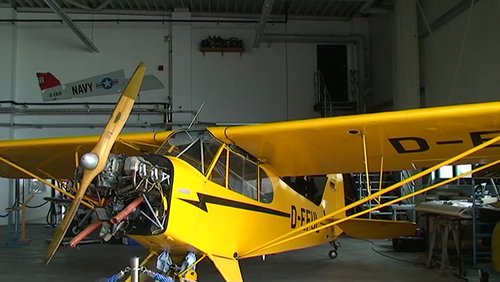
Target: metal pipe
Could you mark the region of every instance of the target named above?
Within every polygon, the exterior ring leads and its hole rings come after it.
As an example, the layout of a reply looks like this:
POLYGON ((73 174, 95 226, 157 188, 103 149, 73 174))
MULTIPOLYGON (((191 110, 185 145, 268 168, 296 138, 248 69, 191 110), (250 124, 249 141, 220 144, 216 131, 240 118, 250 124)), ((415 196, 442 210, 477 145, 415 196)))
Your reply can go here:
POLYGON ((132 202, 124 209, 119 213, 116 215, 111 219, 111 223, 116 224, 120 222, 125 218, 132 212, 142 203, 144 199, 141 197, 139 197, 132 202))
MULTIPOLYGON (((92 108, 84 109, 80 108, 48 109, 31 109, 12 107, 0 107, 0 114, 6 113, 17 114, 26 114, 47 115, 68 114, 72 115, 87 114, 109 115, 113 112, 113 108, 92 108)), ((131 114, 152 115, 163 114, 167 114, 166 110, 159 108, 152 109, 144 108, 136 108, 132 110, 131 114)), ((186 112, 192 112, 190 111, 183 111, 186 112)))
MULTIPOLYGON (((30 128, 35 128, 39 129, 44 128, 103 128, 107 124, 101 123, 95 123, 91 124, 87 123, 83 124, 77 123, 66 124, 48 123, 33 124, 21 123, 0 123, 0 127, 7 127, 30 128)), ((171 130, 173 126, 185 127, 190 123, 186 122, 169 122, 165 123, 127 123, 127 128, 149 128, 158 129, 171 130)), ((196 122, 196 124, 203 127, 214 126, 217 124, 201 122, 196 122)))
MULTIPOLYGON (((18 123, 0 123, 0 127, 6 127, 29 128, 35 128, 39 129, 44 128, 102 128, 107 125, 103 123, 96 123, 92 124, 86 123, 82 124, 70 123, 72 124, 43 123, 38 124, 18 123)), ((178 125, 183 126, 187 123, 130 123, 132 124, 127 123, 127 128, 153 128, 170 129, 174 125, 178 125)))
MULTIPOLYGON (((13 100, 0 100, 0 104, 8 103, 10 104, 22 106, 26 107, 35 105, 40 106, 66 105, 80 105, 86 107, 90 105, 110 105, 115 106, 117 102, 53 102, 47 103, 25 102, 17 102, 13 100)), ((136 106, 159 105, 164 105, 162 106, 168 105, 168 103, 160 102, 137 102, 133 104, 136 106)))
POLYGON ((138 257, 134 257, 130 259, 131 275, 131 281, 134 282, 139 282, 139 270, 140 266, 139 263, 139 259, 138 257))
MULTIPOLYGON (((123 10, 101 9, 97 8, 93 10, 71 9, 63 9, 64 12, 74 15, 78 14, 87 15, 101 15, 126 16, 124 15, 135 16, 162 17, 163 18, 156 21, 161 22, 215 22, 220 23, 224 22, 243 23, 249 22, 254 23, 258 23, 259 14, 231 13, 226 13, 190 12, 191 16, 199 19, 183 20, 172 20, 172 12, 168 11, 157 11, 123 10), (220 19, 218 20, 211 20, 213 19, 220 19)), ((319 17, 294 15, 292 19, 303 20, 324 20, 333 21, 335 20, 350 21, 351 17, 319 17)), ((50 13, 52 12, 49 8, 31 7, 17 7, 16 10, 19 13, 50 13)), ((268 21, 270 23, 287 23, 288 15, 282 16, 273 16, 273 19, 268 21)), ((118 23, 130 21, 136 22, 140 22, 142 19, 125 19, 123 20, 118 18, 111 21, 118 23)), ((99 21, 99 19, 94 20, 90 19, 86 21, 92 22, 99 21)), ((59 19, 55 22, 61 22, 59 19)), ((14 22, 17 19, 13 19, 14 22)))
POLYGON ((74 248, 84 239, 102 225, 102 222, 100 221, 96 221, 88 226, 70 241, 69 246, 73 248, 74 248))
MULTIPOLYGON (((91 114, 110 114, 113 110, 116 103, 20 103, 13 101, 0 101, 0 113, 30 114, 91 114), (54 106, 80 106, 83 108, 70 108, 66 107, 62 108, 54 108, 54 106), (104 106, 108 105, 112 108, 104 108, 90 107, 95 105, 104 106), (44 106, 49 108, 28 108, 31 106, 44 106), (14 106, 5 107, 1 104, 9 104, 14 106)), ((146 114, 150 115, 157 114, 161 114, 165 115, 169 113, 167 108, 168 104, 166 103, 136 103, 135 107, 133 108, 132 113, 139 114, 146 114), (143 108, 140 106, 150 106, 147 108, 143 108)), ((181 113, 191 113, 194 111, 181 111, 181 113)))
MULTIPOLYGON (((81 22, 88 23, 86 22, 95 23, 129 23, 165 23, 169 22, 182 23, 244 23, 257 23, 260 21, 257 19, 247 19, 243 20, 237 19, 185 19, 172 19, 168 18, 152 19, 120 19, 73 19, 72 22, 76 23, 81 22)), ((63 23, 63 20, 57 19, 16 19, 0 19, 0 22, 17 23, 29 23, 33 22, 40 23, 63 23)), ((266 22, 273 24, 286 23, 286 20, 269 20, 266 22)))

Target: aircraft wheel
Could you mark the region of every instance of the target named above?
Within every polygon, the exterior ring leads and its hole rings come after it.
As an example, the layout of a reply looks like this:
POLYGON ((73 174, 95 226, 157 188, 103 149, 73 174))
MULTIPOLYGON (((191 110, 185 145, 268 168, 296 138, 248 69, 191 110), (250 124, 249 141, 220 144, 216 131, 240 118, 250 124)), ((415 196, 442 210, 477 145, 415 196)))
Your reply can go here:
POLYGON ((331 250, 330 250, 328 254, 331 259, 335 259, 338 255, 337 251, 333 249, 331 250))
POLYGON ((80 228, 76 225, 72 227, 71 231, 73 235, 77 235, 80 231, 80 228))
POLYGON ((67 236, 72 237, 76 236, 81 230, 82 229, 78 226, 78 222, 76 220, 71 223, 71 224, 68 231, 67 236))

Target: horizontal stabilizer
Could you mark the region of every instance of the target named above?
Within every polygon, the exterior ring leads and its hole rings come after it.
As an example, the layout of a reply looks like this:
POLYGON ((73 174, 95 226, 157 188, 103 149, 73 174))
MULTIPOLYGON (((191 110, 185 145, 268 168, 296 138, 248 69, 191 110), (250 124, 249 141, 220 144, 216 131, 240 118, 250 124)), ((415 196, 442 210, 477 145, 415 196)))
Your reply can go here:
POLYGON ((239 263, 236 259, 232 258, 228 258, 215 255, 209 255, 208 256, 212 261, 223 277, 227 282, 241 282, 243 281, 240 268, 239 263))
POLYGON ((416 224, 410 222, 402 221, 378 220, 358 218, 353 218, 337 225, 343 230, 343 232, 352 237, 366 239, 378 239, 395 238, 401 236, 414 235, 417 228, 416 224))

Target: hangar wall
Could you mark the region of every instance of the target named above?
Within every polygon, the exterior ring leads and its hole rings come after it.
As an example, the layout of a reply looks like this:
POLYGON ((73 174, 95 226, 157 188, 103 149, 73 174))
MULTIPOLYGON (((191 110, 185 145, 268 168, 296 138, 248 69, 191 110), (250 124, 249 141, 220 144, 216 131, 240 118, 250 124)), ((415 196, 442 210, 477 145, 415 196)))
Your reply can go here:
MULTIPOLYGON (((498 100, 498 89, 500 89, 500 57, 497 52, 500 48, 500 34, 497 29, 500 24, 500 10, 498 1, 489 0, 476 1, 471 10, 467 9, 437 30, 433 32, 432 36, 427 36, 419 39, 420 45, 421 86, 425 94, 426 106, 468 103, 498 100)), ((457 1, 428 1, 421 1, 428 22, 432 23, 435 19, 457 4, 457 1)), ((420 29, 426 28, 422 25, 420 29)))
MULTIPOLYGON (((0 25, 0 85, 1 85, 0 92, 1 100, 9 100, 13 97, 14 93, 13 85, 15 77, 13 71, 15 67, 14 59, 16 50, 16 30, 14 26, 10 24, 8 25, 0 25)), ((9 200, 11 197, 10 180, 4 179, 0 179, 0 216, 6 215, 4 209, 11 205, 9 200)), ((0 131, 0 139, 11 139, 12 135, 12 130, 9 128, 2 128, 0 131)), ((8 18, 14 16, 14 9, 0 9, 0 17, 4 17, 8 18)), ((8 115, 0 115, 0 123, 10 123, 12 116, 7 114, 8 115)), ((0 225, 6 223, 7 219, 4 217, 0 217, 0 225)))
MULTIPOLYGON (((78 23, 78 25, 99 49, 99 53, 92 53, 86 47, 67 26, 57 23, 17 23, 17 32, 16 81, 15 102, 42 103, 36 72, 51 72, 63 83, 69 82, 120 69, 124 69, 126 77, 130 77, 138 62, 143 61, 148 65, 147 73, 156 75, 166 85, 168 78, 168 73, 156 71, 156 66, 162 64, 166 66, 168 62, 168 45, 164 41, 164 36, 168 34, 168 30, 163 25, 146 23, 136 24, 123 22, 119 24, 113 23, 78 23), (135 34, 141 36, 129 36, 135 34)), ((40 116, 18 115, 15 123, 28 123, 34 119, 41 123, 64 123, 68 124, 77 123, 103 123, 107 121, 107 117, 103 115, 87 115, 83 116, 71 115, 66 117, 58 116, 40 116)), ((63 129, 46 127, 42 130, 30 128, 15 129, 15 138, 27 138, 60 135, 71 135, 94 134, 102 129, 80 128, 76 129, 68 128, 63 129)), ((141 102, 167 102, 167 89, 144 92, 137 100, 141 102)), ((98 97, 55 101, 57 102, 116 102, 118 95, 110 95, 98 97)), ((24 18, 39 18, 47 15, 32 15, 20 14, 24 18)))
MULTIPOLYGON (((183 41, 189 33, 191 48, 191 52, 184 51, 183 65, 175 63, 179 51, 174 48, 174 77, 179 69, 192 79, 191 84, 185 86, 184 90, 191 93, 183 97, 177 97, 178 91, 173 91, 174 107, 197 109, 204 102, 204 108, 199 119, 206 121, 224 123, 252 123, 315 117, 319 115, 313 111, 314 99, 314 89, 313 76, 316 71, 316 45, 322 42, 286 43, 262 43, 258 49, 251 48, 255 35, 256 24, 243 24, 205 23, 207 24, 174 25, 173 36, 174 44, 176 44, 176 30, 180 30, 183 41), (243 54, 235 53, 202 53, 198 51, 200 41, 206 38, 210 35, 218 35, 224 38, 237 37, 245 42, 247 50, 243 54), (224 110, 220 112, 221 102, 224 110), (181 99, 178 104, 175 99, 181 99)), ((367 20, 356 20, 351 22, 319 22, 314 23, 291 21, 286 24, 267 24, 265 33, 282 34, 323 34, 327 35, 350 34, 368 35, 367 20)), ((173 88, 177 87, 174 79, 173 88)))
MULTIPOLYGON (((316 70, 316 43, 283 43, 261 44, 260 49, 251 49, 256 28, 255 24, 175 23, 129 23, 125 22, 99 23, 82 22, 76 23, 99 49, 99 53, 91 53, 68 27, 59 23, 34 23, 0 24, 2 39, 0 62, 7 62, 0 67, 0 85, 5 85, 0 100, 13 100, 17 102, 42 102, 35 73, 41 71, 50 71, 64 83, 123 68, 126 76, 130 76, 137 63, 142 60, 148 65, 148 72, 156 75, 166 86, 164 90, 144 92, 139 98, 140 102, 167 102, 170 87, 172 91, 174 110, 195 110, 205 101, 205 106, 200 117, 201 121, 232 123, 248 123, 314 117, 313 74, 316 70), (201 54, 198 49, 199 42, 210 35, 219 35, 223 37, 235 36, 243 39, 248 51, 242 54, 201 54), (158 71, 159 64, 164 66, 164 71, 158 71), (168 56, 171 49, 172 59, 168 56)), ((363 20, 352 22, 327 22, 311 23, 303 22, 269 25, 265 32, 284 33, 363 34, 367 36, 367 22, 363 20)), ((32 138, 53 136, 99 134, 102 128, 69 128, 39 127, 19 128, 8 128, 12 133, 1 138, 32 138)), ((101 115, 34 116, 20 115, 13 118, 13 123, 104 123, 108 118, 101 115)), ((0 9, 5 18, 34 19, 55 19, 54 15, 38 14, 15 14, 11 9, 0 9)), ((28 211, 28 222, 44 223, 48 206, 28 211)), ((65 100, 71 102, 114 102, 119 97, 112 95, 101 97, 65 100)), ((10 189, 2 189, 0 193, 0 209, 6 208, 10 189)), ((189 122, 190 116, 174 115, 174 122, 189 122)), ((47 194, 37 195, 30 205, 38 205, 47 194)), ((101 19, 97 16, 74 15, 73 19, 101 19)), ((146 121, 147 117, 130 117, 137 122, 146 121)), ((6 220, 0 217, 0 224, 5 224, 6 220)))
POLYGON ((378 111, 391 110, 393 105, 394 91, 393 75, 394 59, 394 17, 393 13, 388 13, 384 14, 371 15, 369 19, 370 35, 370 52, 371 62, 370 69, 372 78, 371 83, 371 88, 366 94, 367 108, 371 111, 378 111))

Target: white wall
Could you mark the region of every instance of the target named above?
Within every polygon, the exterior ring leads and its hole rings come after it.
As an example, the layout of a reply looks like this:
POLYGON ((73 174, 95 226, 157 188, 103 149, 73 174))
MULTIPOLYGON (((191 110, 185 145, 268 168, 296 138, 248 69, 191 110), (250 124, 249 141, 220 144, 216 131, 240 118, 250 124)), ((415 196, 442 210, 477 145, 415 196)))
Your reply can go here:
POLYGON ((283 45, 262 46, 255 50, 251 49, 255 28, 253 24, 242 25, 225 26, 220 29, 216 25, 194 26, 192 30, 192 99, 193 105, 198 105, 205 101, 205 107, 201 115, 201 120, 221 122, 232 122, 241 123, 286 120, 286 56, 283 45), (242 54, 236 53, 199 53, 199 42, 211 35, 217 35, 223 38, 238 37, 244 41, 248 51, 242 54))
MULTIPOLYGON (((16 41, 16 28, 11 24, 4 25, 0 25, 0 85, 1 85, 0 92, 0 100, 11 100, 14 93, 14 87, 13 89, 15 63, 16 41)), ((9 200, 11 188, 10 181, 4 179, 0 179, 0 216, 5 214, 5 210, 10 204, 9 200)), ((0 9, 0 17, 4 18, 12 18, 15 14, 14 10, 10 9, 0 9)), ((0 131, 0 139, 10 139, 12 132, 9 128, 2 128, 0 131)), ((11 115, 7 114, 0 114, 0 123, 11 123, 11 115)), ((7 223, 7 218, 0 217, 0 225, 7 223)))
MULTIPOLYGON (((168 92, 168 71, 157 71, 157 65, 168 66, 168 46, 164 39, 169 30, 163 25, 157 23, 153 24, 107 23, 77 23, 83 31, 90 38, 92 38, 100 53, 91 53, 80 40, 67 26, 57 23, 46 24, 36 23, 31 24, 23 23, 17 23, 17 41, 16 92, 15 101, 20 102, 42 102, 39 88, 35 73, 51 71, 62 83, 68 82, 119 69, 124 69, 126 77, 130 76, 139 62, 144 61, 147 66, 147 73, 156 75, 167 88, 160 90, 142 92, 138 101, 143 102, 167 102, 168 92)), ((62 129, 48 129, 42 130, 24 129, 15 131, 16 138, 39 137, 54 135, 70 135, 93 134, 101 129, 62 129)), ((48 116, 36 117, 37 122, 58 123, 105 123, 108 117, 103 115, 93 116, 71 116, 63 119, 59 116, 48 116)), ((60 102, 117 102, 118 94, 98 97, 66 100, 60 102)), ((28 123, 33 120, 34 116, 17 116, 15 122, 20 123, 28 123)), ((41 15, 29 15, 38 19, 41 15)))
MULTIPOLYGON (((144 61, 148 68, 146 73, 156 75, 167 88, 160 90, 143 92, 137 100, 141 102, 167 102, 168 92, 168 45, 164 39, 169 33, 168 25, 157 23, 94 23, 78 23, 79 27, 91 38, 99 50, 99 54, 90 52, 75 34, 67 26, 57 23, 18 23, 16 24, 0 25, 0 34, 2 38, 0 61, 0 81, 3 91, 0 95, 0 100, 14 100, 18 102, 27 102, 38 103, 42 102, 36 72, 52 72, 62 83, 68 82, 119 69, 124 69, 126 77, 130 76, 139 62, 144 61), (163 65, 166 71, 157 71, 157 65, 163 65), (10 44, 15 47, 9 52, 10 44), (4 46, 4 42, 12 42, 4 46)), ((12 130, 14 139, 56 136, 99 134, 103 128, 46 128, 18 128, 14 129, 2 128, 1 132, 12 130)), ((16 123, 48 123, 67 124, 76 123, 101 124, 106 123, 108 116, 102 115, 35 116, 31 115, 17 115, 12 121, 16 123)), ((99 97, 65 100, 59 102, 116 102, 118 94, 99 97)), ((28 222, 44 222, 48 206, 35 210, 28 210, 28 222)), ((160 122, 164 119, 159 116, 132 116, 129 122, 137 123, 146 121, 153 122, 160 122)), ((0 194, 0 211, 8 205, 3 202, 9 199, 8 189, 1 189, 0 194)), ((37 195, 29 205, 35 205, 43 202, 43 197, 49 195, 48 191, 45 195, 37 195)), ((30 15, 22 14, 18 18, 40 18, 45 16, 38 14, 30 15)), ((5 224, 5 220, 0 219, 0 224, 5 224)), ((4 139, 9 139, 9 136, 0 136, 4 139)), ((82 18, 85 16, 75 16, 75 18, 82 18)), ((7 14, 4 18, 12 18, 7 14)))
MULTIPOLYGON (((313 74, 316 70, 316 43, 283 43, 261 44, 259 49, 251 49, 257 24, 149 23, 76 23, 99 49, 99 53, 92 53, 68 27, 59 23, 37 23, 0 24, 1 43, 0 48, 0 84, 2 88, 0 100, 14 100, 18 102, 42 102, 41 95, 35 73, 40 71, 51 72, 64 83, 123 68, 129 77, 139 61, 144 61, 148 68, 147 73, 156 75, 165 85, 165 90, 144 92, 139 97, 140 102, 168 102, 168 88, 173 90, 172 94, 174 110, 196 110, 203 101, 205 105, 200 117, 201 121, 232 123, 250 123, 313 117, 318 116, 314 111, 313 74), (247 49, 243 54, 203 54, 199 52, 199 42, 210 35, 219 35, 225 38, 233 36, 243 39, 247 49), (169 62, 169 45, 172 49, 172 61, 169 62), (156 70, 159 65, 164 65, 164 71, 156 70), (168 85, 171 67, 172 85, 168 85)), ((282 24, 268 25, 265 32, 313 34, 367 34, 366 20, 349 22, 289 22, 286 26, 282 24)), ((30 138, 71 135, 99 134, 102 129, 80 128, 71 129, 51 128, 21 128, 0 130, 2 139, 15 138, 30 138)), ((75 115, 63 116, 33 116, 19 115, 12 121, 18 123, 105 123, 108 117, 75 115)), ((55 18, 54 15, 34 14, 15 14, 12 10, 0 9, 1 18, 55 18)), ((117 95, 67 100, 60 102, 116 102, 117 95)), ((45 222, 46 207, 34 211, 29 210, 28 222, 45 222)), ((6 208, 9 188, 0 191, 0 209, 6 208)), ((188 122, 191 115, 174 115, 174 122, 188 122)), ((41 202, 44 195, 37 195, 31 204, 35 205, 41 202)), ((146 121, 149 117, 132 117, 133 122, 146 121)), ((82 19, 90 16, 74 15, 73 19, 82 19)), ((175 14, 180 18, 190 15, 175 14)), ((0 224, 5 224, 5 220, 0 219, 0 224)))
MULTIPOLYGON (((420 39, 421 81, 421 86, 425 87, 427 106, 499 100, 498 92, 500 88, 500 57, 498 53, 500 49, 500 34, 498 30, 500 23, 500 11, 498 1, 491 0, 477 1, 470 13, 468 9, 429 36, 420 39)), ((457 1, 423 1, 424 12, 430 23, 440 15, 455 5, 457 1)))
MULTIPOLYGON (((318 113, 313 112, 314 96, 313 76, 316 71, 316 45, 322 42, 312 43, 262 43, 258 49, 251 49, 257 24, 193 24, 190 35, 191 39, 191 56, 185 58, 191 62, 191 98, 183 98, 184 103, 189 103, 181 107, 196 109, 200 104, 206 103, 199 119, 204 121, 238 123, 249 123, 317 117, 318 113), (199 53, 199 42, 211 35, 216 35, 224 38, 237 37, 243 40, 246 46, 246 52, 242 54, 236 53, 227 53, 223 55, 219 53, 199 53)), ((322 34, 326 35, 339 34, 367 34, 367 28, 366 21, 341 22, 326 22, 316 23, 295 21, 287 24, 268 25, 265 33, 292 34, 322 34)), ((176 103, 178 93, 174 90, 174 105, 178 107, 176 103)))
POLYGON ((393 71, 394 67, 394 13, 384 14, 373 15, 369 18, 370 34, 370 52, 371 62, 370 67, 372 88, 367 94, 366 100, 369 111, 379 111, 392 109, 394 94, 394 75, 393 71))

